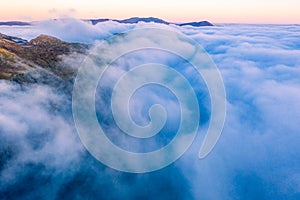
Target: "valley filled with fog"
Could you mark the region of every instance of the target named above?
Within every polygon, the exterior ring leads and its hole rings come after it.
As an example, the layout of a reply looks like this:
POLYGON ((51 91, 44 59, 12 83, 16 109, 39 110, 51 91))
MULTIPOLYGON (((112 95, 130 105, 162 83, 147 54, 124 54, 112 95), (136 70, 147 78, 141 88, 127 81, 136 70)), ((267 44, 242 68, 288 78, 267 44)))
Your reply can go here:
MULTIPOLYGON (((39 21, 29 26, 0 26, 0 33, 29 40, 33 39, 42 34, 49 35, 70 43, 81 43, 89 46, 89 52, 95 46, 116 34, 127 32, 134 29, 157 28, 181 33, 197 42, 208 54, 219 70, 226 90, 226 117, 221 137, 209 155, 203 159, 198 159, 198 153, 210 120, 211 102, 207 88, 201 76, 197 76, 186 61, 167 52, 150 50, 134 52, 115 61, 103 80, 98 83, 95 107, 98 119, 110 134, 109 139, 128 151, 152 151, 170 142, 179 126, 180 114, 179 103, 171 92, 158 86, 138 91, 129 102, 133 120, 138 124, 145 125, 149 120, 148 111, 151 105, 158 103, 165 107, 168 119, 160 137, 141 143, 135 140, 120 136, 109 110, 112 85, 127 70, 136 65, 157 61, 170 66, 184 75, 195 90, 200 109, 199 131, 194 142, 184 155, 174 163, 160 170, 144 174, 124 173, 110 168, 100 163, 86 150, 77 133, 73 119, 71 90, 73 82, 69 81, 66 87, 59 87, 55 84, 44 83, 22 84, 7 80, 0 80, 0 197, 16 197, 30 199, 43 197, 47 199, 179 199, 300 199, 300 193, 300 77, 300 25, 218 24, 207 27, 182 26, 150 23, 124 24, 112 21, 101 22, 95 25, 75 19, 39 21)), ((76 70, 79 69, 84 59, 84 55, 63 56, 62 62, 76 70)), ((137 41, 146 41, 147 37, 156 37, 155 32, 140 36, 137 41)), ((185 47, 177 46, 181 52, 188 51, 185 47)), ((127 48, 126 43, 121 48, 127 48)))

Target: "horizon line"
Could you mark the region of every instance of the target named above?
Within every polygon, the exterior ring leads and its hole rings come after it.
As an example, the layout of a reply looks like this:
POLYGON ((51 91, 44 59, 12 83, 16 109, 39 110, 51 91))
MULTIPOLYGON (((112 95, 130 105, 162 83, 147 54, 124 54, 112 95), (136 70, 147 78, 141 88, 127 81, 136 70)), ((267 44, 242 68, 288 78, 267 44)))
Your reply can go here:
POLYGON ((8 20, 4 20, 0 19, 0 22, 4 23, 11 22, 20 22, 29 23, 40 22, 50 20, 55 20, 70 19, 83 20, 81 21, 95 20, 104 19, 109 21, 120 20, 124 20, 132 18, 153 18, 160 19, 168 23, 173 24, 181 23, 198 22, 202 22, 206 21, 211 23, 214 24, 235 24, 254 25, 300 25, 300 23, 294 23, 286 22, 288 23, 276 22, 213 22, 209 20, 195 20, 175 21, 168 21, 162 18, 150 16, 148 17, 144 17, 134 16, 126 18, 115 18, 101 17, 81 18, 73 17, 69 16, 65 16, 63 17, 53 18, 49 18, 34 20, 20 20, 16 19, 8 20))

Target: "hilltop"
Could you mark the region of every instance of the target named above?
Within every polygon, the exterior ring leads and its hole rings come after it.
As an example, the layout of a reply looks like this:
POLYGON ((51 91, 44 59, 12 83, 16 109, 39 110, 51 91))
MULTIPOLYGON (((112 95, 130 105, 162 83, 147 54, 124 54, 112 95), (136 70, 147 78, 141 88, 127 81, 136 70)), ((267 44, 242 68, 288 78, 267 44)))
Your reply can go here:
POLYGON ((61 79, 66 80, 71 79, 75 72, 74 67, 66 67, 62 61, 63 55, 78 54, 85 54, 88 47, 87 45, 78 43, 68 43, 54 37, 46 35, 41 35, 29 41, 19 38, 5 35, 0 33, 0 79, 12 80, 19 82, 44 82, 51 79, 61 79))

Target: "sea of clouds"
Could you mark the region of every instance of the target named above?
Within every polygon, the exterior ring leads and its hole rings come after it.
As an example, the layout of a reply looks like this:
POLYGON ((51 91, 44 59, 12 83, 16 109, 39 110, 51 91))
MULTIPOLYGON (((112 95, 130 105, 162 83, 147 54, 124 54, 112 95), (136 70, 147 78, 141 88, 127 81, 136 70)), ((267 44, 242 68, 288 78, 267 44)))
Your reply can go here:
MULTIPOLYGON (((203 135, 201 131, 190 149, 175 163, 159 171, 143 174, 131 174, 119 172, 102 165, 89 154, 81 143, 76 131, 72 117, 70 98, 62 91, 46 85, 21 85, 6 81, 0 81, 0 199, 19 198, 30 199, 34 198, 55 199, 67 198, 76 199, 251 199, 300 199, 300 193, 300 64, 300 25, 260 25, 222 24, 212 27, 182 27, 153 24, 120 24, 116 22, 103 22, 94 26, 85 22, 73 19, 45 21, 24 27, 0 27, 1 33, 30 40, 40 34, 48 34, 69 42, 78 42, 93 44, 98 40, 103 40, 117 33, 129 31, 135 28, 152 27, 182 32, 199 43, 209 54, 220 71, 223 79, 227 95, 227 115, 223 131, 219 141, 211 153, 202 161, 197 158, 203 135)), ((209 96, 203 82, 193 81, 193 85, 196 89, 200 103, 202 123, 199 125, 207 126, 209 119, 209 96)), ((137 62, 150 62, 152 58, 159 59, 166 64, 172 56, 158 52, 137 52, 134 56, 117 62, 116 66, 122 66, 126 60, 133 64, 137 62)), ((153 102, 162 102, 169 112, 178 113, 178 110, 171 108, 178 103, 172 99, 173 104, 164 103, 164 97, 173 99, 172 95, 159 88, 152 89, 165 95, 145 97, 146 91, 136 95, 137 99, 146 101, 146 109, 153 102)), ((139 101, 135 103, 139 112, 132 111, 137 122, 142 124, 147 122, 142 115, 148 112, 139 101)), ((123 144, 125 149, 139 146, 135 142, 129 143, 116 136, 112 138, 116 143, 123 144)), ((153 140, 150 146, 156 147, 169 140, 169 136, 157 141, 153 140)), ((186 78, 193 80, 193 72, 186 72, 186 78)), ((101 113, 101 106, 108 102, 99 102, 97 109, 101 113)), ((179 121, 174 116, 170 123, 179 121)), ((172 126, 164 130, 172 132, 172 126)), ((101 122, 110 126, 110 118, 107 123, 101 122)))

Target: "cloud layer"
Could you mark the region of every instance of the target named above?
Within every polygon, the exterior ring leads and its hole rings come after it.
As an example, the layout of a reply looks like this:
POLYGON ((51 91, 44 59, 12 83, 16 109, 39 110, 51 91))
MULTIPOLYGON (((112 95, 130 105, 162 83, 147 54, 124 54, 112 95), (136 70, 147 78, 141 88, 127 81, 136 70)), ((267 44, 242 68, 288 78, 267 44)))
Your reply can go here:
MULTIPOLYGON (((227 94, 227 117, 222 135, 216 147, 207 158, 198 161, 197 156, 203 137, 201 132, 192 146, 182 158, 172 165, 158 172, 137 175, 118 172, 103 166, 88 154, 80 142, 75 130, 70 109, 71 104, 61 91, 56 91, 46 86, 31 86, 23 87, 2 81, 0 85, 0 113, 1 158, 0 195, 8 198, 14 196, 31 198, 42 197, 49 199, 66 197, 75 198, 137 199, 141 198, 152 199, 294 199, 300 198, 300 135, 300 78, 300 25, 225 25, 213 27, 182 27, 159 25, 154 26, 182 32, 197 41, 211 56, 222 74, 227 94), (32 190, 27 180, 40 189, 32 190)), ((41 33, 53 35, 70 42, 79 42, 92 43, 117 33, 147 26, 144 22, 136 25, 119 24, 114 22, 99 23, 95 26, 76 20, 67 20, 63 21, 46 21, 31 27, 17 28, 23 31, 16 31, 16 27, 0 27, 0 32, 29 39, 41 33)), ((158 52, 140 52, 126 58, 133 65, 140 62, 149 62, 153 58, 166 62, 173 56, 158 52)), ((137 100, 133 101, 139 112, 132 112, 138 123, 144 123, 148 119, 140 116, 144 109, 138 100, 143 100, 147 90, 136 95, 137 100)), ((192 83, 199 89, 199 98, 203 100, 203 108, 210 106, 207 92, 201 81, 192 83)), ((117 66, 124 66, 124 60, 118 60, 112 70, 110 75, 116 74, 117 66)), ((204 119, 202 125, 206 126, 208 122, 209 109, 203 113, 204 119)), ((136 146, 131 143, 124 143, 125 147, 132 148, 136 146)), ((158 100, 152 96, 145 105, 158 100)), ((166 94, 166 98, 172 98, 171 94, 166 94)), ((154 87, 153 91, 163 91, 154 87)), ((160 144, 153 142, 154 147, 160 144)), ((173 105, 168 105, 171 110, 173 105)))

